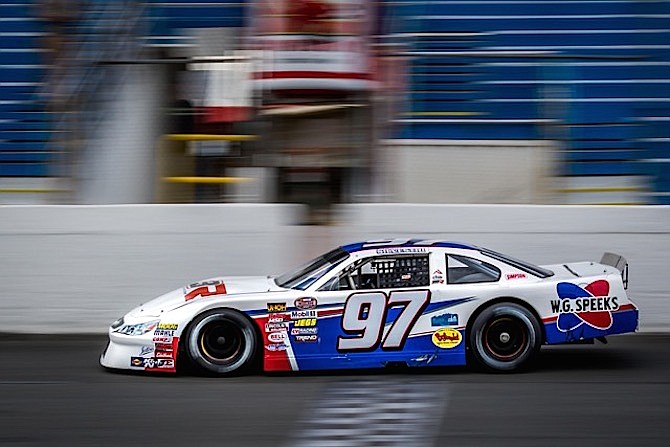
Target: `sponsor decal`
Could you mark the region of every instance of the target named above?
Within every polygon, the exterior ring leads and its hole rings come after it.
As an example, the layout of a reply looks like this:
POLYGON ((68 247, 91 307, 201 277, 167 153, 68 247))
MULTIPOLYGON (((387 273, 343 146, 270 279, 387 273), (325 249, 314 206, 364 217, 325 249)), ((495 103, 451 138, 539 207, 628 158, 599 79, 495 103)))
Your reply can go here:
POLYGON ((288 348, 285 344, 281 343, 277 343, 273 344, 267 344, 265 347, 266 350, 274 352, 275 351, 284 351, 288 348))
POLYGON ((178 324, 168 323, 159 323, 157 327, 157 329, 172 330, 177 330, 178 328, 178 324))
POLYGON ((315 310, 298 310, 296 311, 292 311, 290 312, 290 316, 292 320, 297 320, 307 318, 316 318, 317 316, 317 311, 315 310))
POLYGON ((296 299, 294 302, 295 307, 301 310, 307 310, 314 309, 316 308, 318 303, 316 298, 312 297, 303 297, 296 299))
POLYGON ((151 360, 155 360, 155 366, 153 367, 160 368, 175 368, 174 359, 162 359, 158 358, 156 359, 148 359, 151 360))
POLYGON ((447 313, 439 315, 433 316, 431 319, 431 325, 436 327, 447 326, 457 326, 459 323, 458 315, 451 313, 447 313))
POLYGON ((265 332, 271 333, 274 332, 284 332, 288 330, 288 324, 284 322, 280 322, 282 323, 269 323, 265 324, 265 332))
POLYGON ((567 332, 574 330, 580 326, 586 324, 596 329, 604 330, 610 328, 613 322, 612 312, 619 308, 618 298, 614 296, 609 296, 609 283, 605 280, 597 280, 582 287, 572 283, 562 282, 557 284, 558 300, 550 300, 552 312, 558 313, 557 326, 560 331, 567 332))
POLYGON ((156 350, 155 355, 155 357, 160 358, 174 358, 173 351, 160 351, 156 350))
POLYGON ((216 286, 224 284, 222 280, 207 280, 203 281, 200 281, 193 283, 190 284, 185 287, 185 289, 196 289, 201 287, 210 286, 216 286))
POLYGON ((130 365, 133 367, 142 367, 148 369, 170 369, 174 368, 174 359, 170 358, 157 358, 153 357, 149 358, 137 357, 131 357, 130 365))
POLYGON ((461 343, 462 339, 461 333, 457 330, 449 328, 443 328, 439 329, 433 333, 432 338, 433 343, 438 347, 444 349, 449 349, 453 348, 457 346, 461 343))
POLYGON ((142 346, 140 351, 139 356, 143 357, 154 352, 154 347, 152 346, 142 346))
POLYGON ((285 341, 287 333, 285 332, 273 332, 269 334, 268 335, 268 341, 274 343, 280 343, 285 341))
POLYGON ((135 324, 127 324, 117 328, 112 331, 119 333, 124 335, 135 336, 143 335, 155 329, 159 321, 154 321, 152 322, 141 323, 135 324))
POLYGON ((527 277, 525 273, 512 273, 510 274, 506 274, 506 278, 507 280, 524 279, 527 277))
POLYGON ((225 285, 222 280, 212 280, 210 281, 206 281, 194 283, 187 286, 183 290, 185 301, 189 301, 201 297, 206 297, 218 295, 224 295, 227 293, 225 285))
POLYGON ((285 312, 287 307, 285 302, 283 303, 267 303, 267 310, 269 313, 284 312, 285 312))
POLYGON ((305 319, 301 319, 293 321, 294 328, 295 327, 311 327, 316 326, 317 320, 316 318, 307 318, 305 319))
POLYGON ((171 343, 156 343, 155 346, 155 350, 158 351, 160 350, 165 351, 172 351, 173 349, 173 347, 171 343))
POLYGON ((308 335, 317 334, 318 332, 318 328, 314 327, 295 327, 291 329, 291 335, 308 335))
POLYGON ((130 364, 131 367, 143 367, 144 363, 144 358, 142 357, 131 357, 130 364))
POLYGON ((268 319, 268 323, 281 323, 283 322, 290 321, 290 316, 289 316, 285 314, 272 314, 272 316, 268 319))
POLYGON ((416 253, 426 253, 428 249, 419 247, 397 247, 395 248, 381 248, 376 250, 376 254, 395 254, 416 253))
POLYGON ((318 335, 296 335, 294 338, 296 342, 314 342, 318 341, 318 335))
POLYGON ((173 339, 173 337, 171 336, 154 336, 152 341, 154 342, 161 343, 172 343, 173 339))
POLYGON ((175 349, 176 347, 176 343, 177 339, 173 339, 175 340, 171 343, 155 343, 154 357, 163 359, 166 358, 174 359, 176 355, 175 349))
POLYGON ((444 276, 440 269, 438 269, 434 271, 432 277, 432 283, 440 283, 440 284, 444 283, 444 276))
POLYGON ((157 329, 154 332, 154 336, 157 337, 172 337, 174 336, 174 332, 173 330, 169 330, 157 329))

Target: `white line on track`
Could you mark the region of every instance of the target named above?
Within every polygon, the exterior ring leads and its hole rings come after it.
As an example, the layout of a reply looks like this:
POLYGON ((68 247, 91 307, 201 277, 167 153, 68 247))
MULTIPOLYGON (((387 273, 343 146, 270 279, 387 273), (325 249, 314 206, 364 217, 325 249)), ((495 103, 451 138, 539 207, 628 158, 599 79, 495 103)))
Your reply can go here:
POLYGON ((302 419, 298 421, 295 434, 287 445, 294 447, 336 447, 403 446, 414 445, 427 446, 434 445, 439 426, 448 402, 448 391, 444 384, 404 377, 400 378, 379 377, 375 379, 352 380, 327 386, 323 395, 313 401, 302 419))

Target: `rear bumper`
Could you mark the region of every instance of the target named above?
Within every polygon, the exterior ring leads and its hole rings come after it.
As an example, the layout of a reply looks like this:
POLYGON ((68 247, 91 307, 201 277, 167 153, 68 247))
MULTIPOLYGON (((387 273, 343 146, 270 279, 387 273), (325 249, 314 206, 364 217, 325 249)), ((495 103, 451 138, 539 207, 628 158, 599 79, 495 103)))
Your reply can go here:
POLYGON ((554 316, 543 320, 545 331, 545 340, 547 344, 558 344, 590 339, 603 336, 635 332, 638 330, 639 322, 639 312, 637 306, 630 301, 615 311, 611 312, 611 324, 607 327, 599 327, 592 325, 588 320, 582 320, 569 330, 562 330, 558 320, 560 316, 554 316))

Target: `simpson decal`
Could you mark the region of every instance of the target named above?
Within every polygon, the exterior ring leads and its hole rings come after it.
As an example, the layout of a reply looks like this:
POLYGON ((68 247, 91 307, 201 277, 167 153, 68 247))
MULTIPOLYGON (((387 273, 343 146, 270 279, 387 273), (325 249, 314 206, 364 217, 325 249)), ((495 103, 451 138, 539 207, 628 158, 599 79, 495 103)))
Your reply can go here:
POLYGON ((522 273, 514 273, 510 274, 507 274, 506 277, 507 280, 524 279, 527 277, 526 274, 522 273))
POLYGON ((461 343, 462 339, 461 333, 457 330, 449 328, 443 328, 434 332, 432 336, 432 342, 438 347, 444 349, 449 349, 453 348, 457 346, 461 343))

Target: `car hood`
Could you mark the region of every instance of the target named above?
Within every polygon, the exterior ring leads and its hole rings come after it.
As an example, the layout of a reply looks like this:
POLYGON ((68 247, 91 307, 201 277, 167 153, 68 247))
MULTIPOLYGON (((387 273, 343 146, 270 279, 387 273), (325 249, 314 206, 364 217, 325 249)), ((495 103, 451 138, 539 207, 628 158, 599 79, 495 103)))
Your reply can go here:
POLYGON ((131 317, 144 318, 151 316, 159 317, 162 312, 172 310, 197 300, 208 297, 222 298, 229 295, 237 295, 284 290, 276 285, 273 277, 267 276, 260 277, 216 277, 190 284, 162 295, 135 308, 127 315, 131 317))

